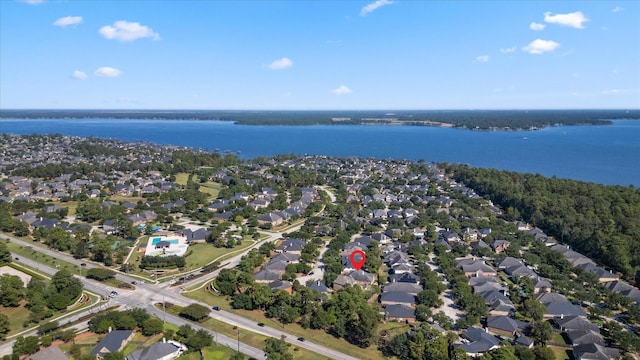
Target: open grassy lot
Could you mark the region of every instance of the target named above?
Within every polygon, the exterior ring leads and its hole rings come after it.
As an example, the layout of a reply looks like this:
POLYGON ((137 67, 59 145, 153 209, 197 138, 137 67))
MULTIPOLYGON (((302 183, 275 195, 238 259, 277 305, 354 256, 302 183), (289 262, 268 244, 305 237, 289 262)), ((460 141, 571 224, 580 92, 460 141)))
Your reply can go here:
POLYGON ((186 185, 189 177, 189 174, 187 173, 180 173, 176 174, 176 179, 175 183, 176 183, 183 186, 186 185))
MULTIPOLYGON (((204 358, 208 360, 220 360, 229 359, 235 352, 235 351, 225 346, 219 345, 213 345, 203 349, 204 358)), ((191 353, 186 353, 178 358, 176 360, 200 360, 200 354, 196 352, 189 352, 191 353)))
POLYGON ((144 201, 144 198, 139 196, 138 197, 128 196, 114 195, 109 197, 110 201, 121 202, 127 202, 125 201, 131 202, 135 204, 139 201, 144 201))
POLYGON ((217 198, 219 192, 222 188, 221 184, 216 182, 208 181, 208 182, 200 184, 200 191, 206 193, 210 195, 214 198, 217 198))
POLYGON ((27 329, 23 327, 23 323, 29 319, 30 311, 24 307, 25 302, 23 301, 20 306, 16 307, 6 307, 0 306, 0 313, 5 314, 9 318, 10 326, 10 330, 7 336, 10 336, 14 334, 22 331, 27 329))
MULTIPOLYGON (((323 331, 308 329, 303 329, 299 324, 287 324, 284 329, 289 333, 297 337, 303 337, 309 339, 313 339, 313 342, 335 349, 349 355, 362 359, 381 359, 381 354, 375 346, 364 349, 351 344, 343 339, 338 339, 323 331)), ((207 303, 213 306, 220 306, 220 308, 254 320, 275 328, 281 328, 282 324, 273 319, 266 317, 262 311, 251 311, 231 309, 228 298, 214 295, 203 289, 196 291, 182 294, 199 301, 207 303)), ((385 325, 387 329, 392 329, 404 325, 400 323, 390 323, 385 325)), ((297 359, 298 354, 294 353, 297 359)))
POLYGON ((188 252, 191 254, 185 258, 187 268, 193 267, 194 268, 200 267, 212 262, 216 259, 221 257, 228 253, 242 250, 253 244, 254 242, 250 240, 243 241, 241 246, 237 246, 233 248, 217 248, 210 244, 199 243, 190 246, 188 252))

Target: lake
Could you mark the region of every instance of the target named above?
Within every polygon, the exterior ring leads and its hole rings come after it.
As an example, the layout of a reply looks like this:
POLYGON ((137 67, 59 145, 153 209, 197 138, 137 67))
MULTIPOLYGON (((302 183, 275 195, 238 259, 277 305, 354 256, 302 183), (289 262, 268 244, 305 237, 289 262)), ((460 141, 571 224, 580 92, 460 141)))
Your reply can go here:
POLYGON ((243 158, 289 153, 346 157, 350 156, 418 160, 437 162, 464 163, 479 167, 486 167, 568 178, 607 184, 640 186, 640 120, 613 120, 613 126, 556 126, 534 131, 474 131, 461 129, 415 126, 362 126, 352 125, 280 126, 260 126, 238 125, 231 122, 191 120, 152 120, 76 119, 1 119, 0 132, 18 134, 60 134, 76 136, 92 136, 130 141, 146 141, 168 145, 186 146, 210 150, 230 151, 243 158))

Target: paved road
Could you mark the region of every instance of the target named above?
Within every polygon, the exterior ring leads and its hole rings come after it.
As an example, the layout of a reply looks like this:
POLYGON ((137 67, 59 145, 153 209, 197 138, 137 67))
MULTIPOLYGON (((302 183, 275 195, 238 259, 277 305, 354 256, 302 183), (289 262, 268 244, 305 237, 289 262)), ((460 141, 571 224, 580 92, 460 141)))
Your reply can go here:
MULTIPOLYGON (((157 302, 165 301, 184 306, 197 302, 193 300, 180 295, 180 287, 168 288, 168 283, 158 286, 147 283, 137 285, 135 290, 115 289, 100 283, 78 276, 87 290, 100 294, 106 295, 114 289, 120 294, 114 298, 109 298, 108 306, 119 305, 130 308, 142 307, 157 315, 158 311, 152 305, 157 302)), ((303 342, 297 340, 297 337, 282 330, 265 326, 259 327, 256 321, 225 311, 213 311, 211 316, 220 321, 237 326, 241 331, 246 330, 276 338, 284 336, 286 341, 298 347, 307 349, 337 360, 356 360, 357 358, 349 356, 338 351, 312 342, 308 340, 303 342)), ((76 259, 71 256, 33 245, 32 249, 61 259, 67 262, 80 266, 84 261, 76 259)), ((48 274, 54 274, 57 269, 48 267, 30 260, 21 258, 20 261, 48 274)), ((29 246, 29 243, 13 237, 0 234, 0 238, 8 239, 23 246, 29 246)), ((119 272, 115 278, 128 282, 139 280, 119 272)), ((229 267, 235 266, 243 254, 240 254, 229 260, 229 267)), ((241 351, 247 355, 256 357, 248 352, 259 351, 245 344, 246 353, 242 351, 243 347, 241 343, 241 351)), ((194 282, 205 281, 216 276, 214 272, 196 280, 194 282)), ((272 241, 280 237, 281 233, 273 233, 272 236, 262 241, 272 241)), ((297 230, 301 225, 285 230, 289 232, 297 230)), ((166 314, 168 321, 177 318, 166 314)), ((87 263, 87 267, 95 267, 95 265, 87 263)), ((206 307, 209 304, 201 303, 206 307)), ((264 354, 262 356, 257 359, 264 358, 264 354)), ((222 335, 218 334, 220 340, 222 335)))

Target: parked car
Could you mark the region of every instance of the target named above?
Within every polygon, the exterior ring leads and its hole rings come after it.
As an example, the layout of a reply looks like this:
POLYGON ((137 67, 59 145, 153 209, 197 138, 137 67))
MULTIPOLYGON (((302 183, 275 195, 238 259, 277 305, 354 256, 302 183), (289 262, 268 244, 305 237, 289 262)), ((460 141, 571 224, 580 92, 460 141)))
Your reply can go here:
POLYGON ((304 337, 300 337, 296 340, 301 341, 305 341, 305 338, 304 337))
POLYGON ((263 327, 265 326, 265 324, 260 322, 261 323, 257 323, 258 326, 263 327))
POLYGON ((218 306, 213 306, 212 309, 216 311, 219 311, 220 309, 220 307, 218 306))

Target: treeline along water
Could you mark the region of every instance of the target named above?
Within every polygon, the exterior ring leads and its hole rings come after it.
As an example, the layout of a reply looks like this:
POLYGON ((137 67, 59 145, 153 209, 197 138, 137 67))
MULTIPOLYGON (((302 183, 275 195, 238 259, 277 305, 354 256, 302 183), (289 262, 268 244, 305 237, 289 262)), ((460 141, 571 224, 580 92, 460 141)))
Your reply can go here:
POLYGON ((231 151, 244 158, 288 153, 336 156, 346 157, 350 156, 420 160, 431 162, 467 163, 473 166, 503 169, 609 184, 640 186, 640 120, 613 120, 613 125, 569 126, 549 127, 534 131, 473 131, 461 129, 419 126, 369 126, 347 125, 342 126, 324 125, 302 126, 246 126, 220 121, 177 120, 95 119, 0 119, 0 132, 19 134, 60 134, 78 136, 92 136, 130 141, 147 141, 162 144, 194 147, 209 150, 231 151))

